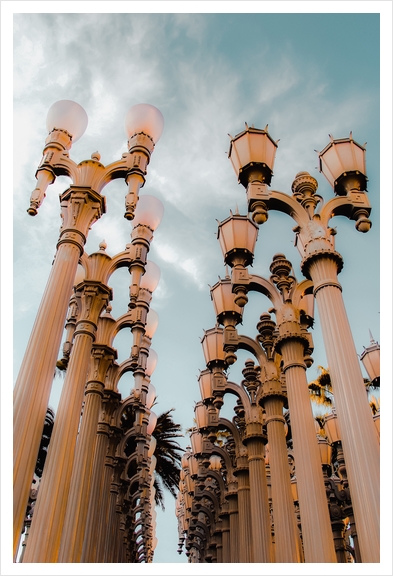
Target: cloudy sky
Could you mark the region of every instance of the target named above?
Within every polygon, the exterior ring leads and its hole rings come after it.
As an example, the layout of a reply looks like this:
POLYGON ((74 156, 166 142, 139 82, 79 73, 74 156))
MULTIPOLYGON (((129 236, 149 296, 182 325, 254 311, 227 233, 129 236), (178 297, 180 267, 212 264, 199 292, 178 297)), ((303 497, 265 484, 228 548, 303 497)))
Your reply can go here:
MULTIPOLYGON (((13 270, 13 344, 2 341, 13 358, 13 377, 15 381, 52 262, 59 231, 59 194, 68 186, 67 178, 59 178, 48 190, 46 198, 35 219, 26 213, 46 135, 45 122, 48 109, 56 100, 71 99, 82 105, 90 120, 84 136, 72 146, 71 157, 79 163, 98 150, 105 165, 120 158, 126 147, 124 119, 129 107, 144 101, 160 108, 165 120, 164 132, 152 156, 143 193, 156 195, 166 207, 162 223, 155 233, 149 256, 161 269, 161 280, 151 305, 159 314, 159 326, 152 345, 159 358, 152 380, 158 395, 157 413, 173 407, 175 419, 185 430, 193 425, 193 405, 200 399, 197 377, 204 364, 200 340, 204 331, 216 324, 208 287, 226 274, 217 238, 217 221, 229 216, 229 210, 246 213, 245 193, 228 161, 229 136, 243 131, 245 121, 263 129, 267 123, 273 139, 280 139, 271 188, 290 193, 292 180, 299 171, 308 171, 319 181, 319 193, 327 200, 333 192, 322 174, 317 173, 317 150, 323 150, 331 134, 338 139, 350 135, 360 144, 367 142, 367 165, 373 227, 367 235, 356 232, 354 222, 338 217, 331 224, 337 227, 336 247, 345 260, 340 279, 358 354, 369 344, 369 331, 380 342, 382 329, 391 317, 390 290, 384 293, 382 316, 380 302, 380 199, 390 214, 391 200, 385 184, 391 172, 380 175, 380 157, 391 163, 390 153, 380 149, 380 101, 386 123, 382 121, 383 135, 388 131, 387 147, 391 146, 391 119, 388 84, 380 94, 380 25, 389 20, 391 3, 300 3, 295 14, 292 3, 280 2, 280 12, 268 2, 243 2, 241 14, 236 3, 146 3, 121 2, 105 3, 94 3, 103 13, 90 13, 92 2, 41 3, 43 13, 38 13, 40 3, 6 3, 2 3, 4 41, 9 52, 13 50, 13 70, 8 68, 8 84, 13 71, 13 94, 6 93, 5 104, 13 97, 13 185, 8 175, 2 177, 3 223, 9 231, 10 212, 4 213, 4 196, 13 188, 13 263, 5 252, 11 247, 11 237, 2 236, 2 255, 13 270), (300 13, 300 5, 310 12, 317 6, 326 13, 300 13), (9 4, 15 4, 13 20, 9 4)), ((117 180, 106 187, 107 213, 91 230, 85 251, 94 252, 104 238, 111 256, 123 250, 130 238, 131 226, 123 217, 126 184, 117 180)), ((273 255, 281 251, 292 261, 296 275, 301 278, 298 252, 293 246, 293 222, 286 216, 271 212, 268 222, 260 229, 253 272, 267 277, 273 255)), ((181 563, 188 559, 177 554, 177 532, 173 501, 167 493, 165 514, 158 512, 156 562, 181 563)), ((114 290, 113 317, 118 317, 127 310, 128 274, 121 269, 110 280, 114 290)), ((259 315, 269 309, 269 302, 251 297, 239 332, 254 336, 259 315)), ((309 381, 316 377, 318 365, 327 366, 317 317, 314 332, 314 366, 308 370, 309 381)), ((115 341, 120 362, 130 355, 130 332, 121 333, 115 341)), ((239 352, 237 364, 230 371, 230 379, 237 382, 246 357, 239 352)), ((55 380, 50 404, 56 408, 63 382, 55 380)), ((391 35, 383 28, 383 51, 390 53, 391 35)), ((391 277, 391 253, 388 247, 383 274, 391 277)), ((129 395, 131 380, 120 383, 123 396, 129 395)), ((391 242, 391 224, 384 228, 383 239, 391 242)))

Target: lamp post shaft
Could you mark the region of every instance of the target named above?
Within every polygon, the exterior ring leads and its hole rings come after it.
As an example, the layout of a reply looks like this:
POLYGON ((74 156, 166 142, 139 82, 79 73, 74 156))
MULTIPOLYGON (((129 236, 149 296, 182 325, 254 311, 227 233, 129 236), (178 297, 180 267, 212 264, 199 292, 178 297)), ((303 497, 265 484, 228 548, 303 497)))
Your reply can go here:
POLYGON ((223 553, 222 536, 222 532, 217 530, 216 535, 216 541, 217 539, 216 548, 216 563, 222 563, 223 561, 223 553))
POLYGON ((57 562, 69 487, 74 457, 74 451, 83 398, 83 391, 92 339, 86 334, 80 334, 75 337, 73 354, 67 371, 67 375, 59 405, 47 458, 33 520, 31 534, 25 557, 25 562, 57 562), (83 362, 78 362, 80 355, 83 362), (82 379, 80 372, 82 368, 82 379))
POLYGON ((104 456, 105 460, 102 485, 101 500, 102 503, 99 509, 97 540, 96 539, 94 555, 90 560, 86 560, 84 561, 100 562, 104 562, 105 550, 105 543, 108 527, 110 526, 112 494, 111 487, 111 483, 115 468, 116 465, 114 456, 115 446, 115 440, 113 436, 109 441, 108 454, 104 456))
POLYGON ((79 431, 72 474, 59 556, 59 562, 80 562, 87 518, 94 451, 94 444, 97 432, 97 427, 103 394, 105 375, 114 355, 111 351, 100 348, 93 348, 91 372, 94 380, 89 381, 86 388, 83 415, 79 431))
POLYGON ((110 395, 109 398, 105 398, 103 420, 98 423, 95 440, 90 489, 88 497, 89 499, 85 533, 82 550, 81 561, 86 563, 95 562, 99 549, 99 534, 101 525, 106 526, 107 505, 109 496, 109 488, 112 469, 109 465, 112 461, 109 454, 113 452, 115 441, 114 436, 110 442, 111 431, 109 425, 113 411, 119 402, 118 398, 113 397, 111 401, 110 395), (108 465, 106 463, 106 458, 108 458, 108 465), (100 502, 100 506, 97 506, 97 502, 100 502))
POLYGON ((345 459, 361 554, 362 562, 379 562, 380 536, 380 515, 379 511, 380 475, 379 442, 368 401, 356 351, 342 296, 341 288, 337 280, 337 264, 332 258, 325 257, 314 260, 308 268, 317 289, 315 295, 318 307, 328 363, 330 372, 345 459))
POLYGON ((281 345, 281 351, 284 361, 284 371, 286 378, 287 390, 291 419, 300 510, 301 516, 305 561, 309 563, 336 562, 336 556, 333 541, 324 483, 320 462, 320 458, 311 406, 303 357, 304 351, 304 344, 295 338, 284 340, 281 345))
POLYGON ((238 501, 237 492, 232 489, 227 495, 228 502, 229 524, 230 553, 230 563, 239 563, 239 528, 238 505, 238 501))
POLYGON ((88 509, 88 500, 90 485, 93 454, 92 444, 95 438, 98 418, 101 403, 103 384, 95 383, 94 389, 88 387, 84 405, 83 416, 78 437, 66 511, 58 562, 80 562, 86 520, 88 509))
POLYGON ((264 456, 264 446, 263 441, 259 438, 249 438, 247 442, 251 500, 252 504, 250 517, 251 517, 252 536, 254 563, 266 563, 271 562, 271 556, 272 550, 269 505, 264 456))
POLYGON ((222 563, 228 563, 231 561, 230 556, 230 535, 229 516, 227 512, 226 512, 221 515, 222 523, 222 563))
POLYGON ((15 386, 14 393, 14 555, 16 555, 30 488, 38 452, 54 375, 57 356, 59 351, 68 307, 78 263, 83 250, 89 228, 93 222, 100 218, 105 209, 104 198, 91 190, 72 187, 61 195, 61 205, 63 221, 55 258, 15 386))
POLYGON ((279 563, 297 563, 302 562, 302 555, 291 490, 289 469, 284 427, 285 421, 282 415, 283 409, 283 401, 280 397, 269 396, 263 401, 266 412, 266 423, 269 442, 269 460, 271 476, 271 485, 274 516, 275 538, 275 561, 279 563))
POLYGON ((57 562, 58 558, 60 542, 64 526, 64 521, 74 461, 75 449, 80 421, 83 397, 92 344, 96 330, 98 317, 103 307, 108 301, 109 288, 101 284, 85 282, 81 290, 81 315, 76 327, 74 346, 63 387, 55 422, 49 450, 31 529, 31 535, 26 552, 26 562, 57 562))
POLYGON ((88 511, 86 521, 86 528, 81 557, 81 562, 94 562, 99 527, 98 516, 104 501, 104 497, 102 493, 103 487, 103 479, 105 472, 105 457, 109 441, 109 424, 98 426, 94 451, 94 457, 92 465, 91 484, 88 496, 89 500, 88 507, 88 511), (100 501, 100 506, 95 505, 100 501))
POLYGON ((116 534, 117 516, 116 508, 117 506, 117 501, 120 491, 120 474, 121 472, 119 466, 115 463, 112 480, 110 487, 110 492, 108 516, 108 521, 105 533, 105 540, 103 550, 103 563, 113 562, 113 552, 115 545, 116 534))
POLYGON ((242 468, 237 472, 238 490, 238 508, 239 530, 239 539, 238 543, 239 549, 239 557, 238 561, 241 563, 249 563, 254 561, 252 551, 252 534, 251 525, 249 521, 251 514, 250 494, 249 475, 247 468, 242 468))

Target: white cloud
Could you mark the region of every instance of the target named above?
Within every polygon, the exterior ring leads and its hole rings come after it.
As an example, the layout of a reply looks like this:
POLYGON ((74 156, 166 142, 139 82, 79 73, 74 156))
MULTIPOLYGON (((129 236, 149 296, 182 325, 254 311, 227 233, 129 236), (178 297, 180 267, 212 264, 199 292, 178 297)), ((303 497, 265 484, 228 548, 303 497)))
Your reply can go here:
POLYGON ((14 97, 21 97, 25 92, 26 85, 32 86, 36 81, 39 85, 41 75, 46 64, 45 54, 42 42, 35 40, 33 41, 22 34, 20 39, 15 48, 14 57, 14 97))
POLYGON ((191 281, 197 286, 198 290, 206 290, 206 284, 202 281, 200 268, 198 260, 198 257, 191 258, 187 252, 187 250, 181 250, 170 244, 162 242, 155 245, 155 251, 162 260, 174 266, 176 272, 185 273, 186 278, 191 281))
POLYGON ((257 99, 258 104, 264 104, 272 101, 276 98, 283 95, 296 85, 299 80, 299 76, 295 69, 294 65, 287 56, 284 56, 279 63, 275 63, 270 70, 266 70, 261 74, 259 76, 259 86, 255 89, 259 96, 257 99))

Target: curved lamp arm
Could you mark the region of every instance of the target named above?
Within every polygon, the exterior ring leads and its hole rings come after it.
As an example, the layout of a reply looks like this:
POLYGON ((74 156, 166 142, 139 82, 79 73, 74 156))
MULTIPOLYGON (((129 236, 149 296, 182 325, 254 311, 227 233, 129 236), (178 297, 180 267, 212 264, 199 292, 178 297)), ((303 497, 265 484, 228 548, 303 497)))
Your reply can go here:
POLYGON ((358 231, 365 233, 369 231, 372 224, 368 217, 371 212, 371 206, 366 192, 358 190, 351 190, 347 196, 338 196, 329 200, 322 208, 320 212, 321 222, 327 227, 330 219, 335 216, 344 216, 351 220, 355 220, 356 222, 355 226, 358 231))

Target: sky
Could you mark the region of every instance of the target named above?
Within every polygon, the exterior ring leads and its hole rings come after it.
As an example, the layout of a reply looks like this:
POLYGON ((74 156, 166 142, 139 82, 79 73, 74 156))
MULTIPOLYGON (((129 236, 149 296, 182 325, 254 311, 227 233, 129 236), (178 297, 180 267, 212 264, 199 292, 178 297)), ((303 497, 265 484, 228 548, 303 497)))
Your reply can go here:
MULTIPOLYGON (((12 269, 13 291, 2 279, 2 355, 13 360, 2 375, 7 414, 11 394, 51 267, 60 228, 59 194, 69 186, 69 180, 61 176, 50 188, 36 218, 26 213, 46 135, 45 122, 48 109, 57 100, 72 99, 84 107, 90 120, 84 136, 71 147, 70 156, 78 163, 98 150, 105 165, 119 159, 127 149, 124 120, 129 107, 142 102, 159 107, 165 119, 164 132, 153 153, 142 193, 157 196, 165 207, 164 219, 155 233, 148 257, 160 267, 161 279, 150 306, 159 314, 159 326, 151 344, 159 358, 152 380, 158 394, 157 414, 174 407, 174 419, 182 425, 183 433, 193 425, 195 402, 200 400, 198 373, 205 368, 200 339, 216 322, 208 288, 226 273, 217 237, 217 223, 236 210, 246 214, 246 196, 228 159, 229 139, 243 130, 246 122, 262 129, 268 124, 272 138, 279 141, 271 188, 291 194, 291 184, 298 172, 309 171, 319 182, 318 192, 327 200, 334 195, 327 180, 317 171, 317 151, 325 148, 330 134, 339 139, 352 135, 359 144, 367 143, 367 169, 372 228, 368 234, 357 233, 353 222, 338 216, 331 224, 337 227, 336 247, 344 259, 344 268, 339 278, 358 354, 374 339, 391 349, 391 106, 391 2, 316 2, 291 3, 249 2, 238 3, 224 2, 142 2, 64 2, 48 3, 2 2, 2 58, 5 63, 4 47, 13 52, 13 66, 2 67, 2 76, 8 75, 8 85, 2 96, 2 122, 3 163, 13 162, 13 178, 2 170, 2 277, 12 269), (12 188, 13 216, 5 205, 5 198, 12 188), (13 340, 4 330, 13 324, 13 340)), ((85 252, 95 252, 105 239, 109 256, 121 252, 130 240, 131 224, 123 218, 126 184, 118 179, 106 187, 107 213, 91 228, 85 252)), ((297 279, 301 279, 299 254, 293 244, 293 221, 287 216, 272 211, 266 224, 260 227, 252 273, 268 277, 272 256, 281 251, 292 262, 297 279)), ((157 546, 153 563, 168 563, 173 573, 180 573, 187 557, 176 553, 178 539, 173 497, 166 493, 166 512, 157 511, 157 546)), ((114 295, 112 315, 116 318, 127 310, 129 277, 124 268, 110 277, 114 295)), ((258 317, 270 307, 263 297, 251 295, 239 333, 255 337, 258 317)), ((313 366, 307 371, 309 381, 316 379, 318 366, 327 366, 317 314, 315 317, 313 366)), ((129 356, 131 335, 123 330, 115 340, 119 363, 129 356)), ((239 383, 246 355, 239 351, 237 364, 229 370, 229 379, 239 383)), ((63 380, 54 380, 50 405, 56 408, 63 380)), ((130 393, 131 380, 125 380, 118 386, 124 398, 130 393)), ((382 390, 382 403, 389 402, 391 392, 382 390)), ((228 401, 223 407, 223 416, 232 411, 228 401)), ((186 437, 180 441, 184 449, 190 440, 186 437)))

